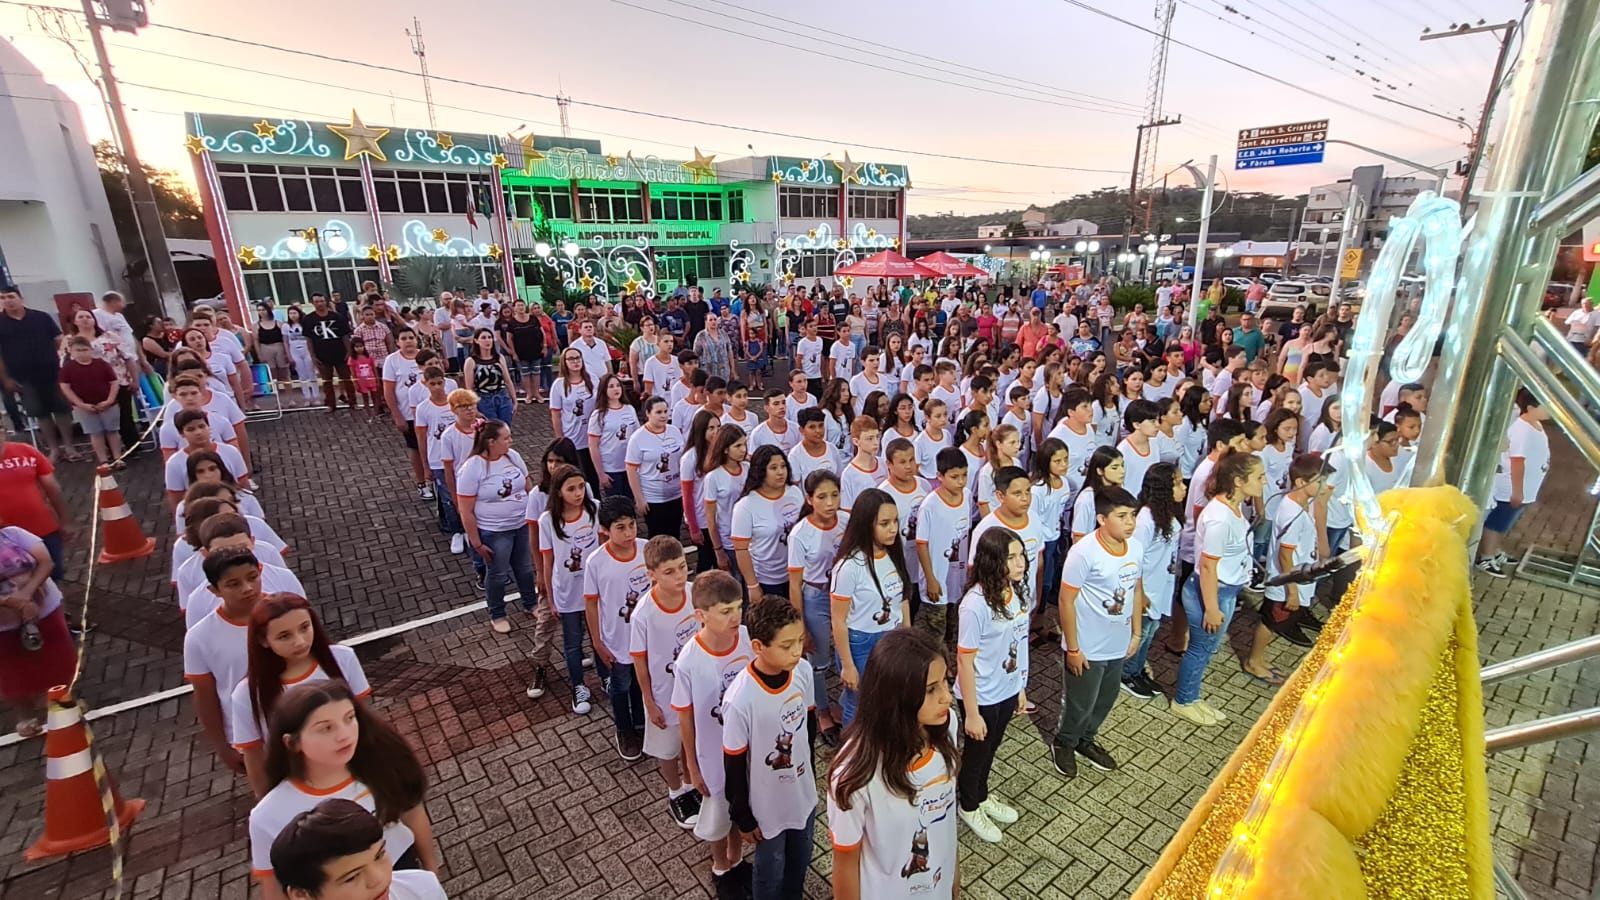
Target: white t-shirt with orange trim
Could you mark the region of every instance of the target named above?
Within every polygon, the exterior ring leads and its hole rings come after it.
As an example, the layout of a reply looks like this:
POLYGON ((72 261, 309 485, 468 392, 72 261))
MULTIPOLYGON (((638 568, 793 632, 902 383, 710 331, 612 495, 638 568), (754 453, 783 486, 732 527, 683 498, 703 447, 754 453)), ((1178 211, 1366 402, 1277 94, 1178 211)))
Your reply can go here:
POLYGON ((702 481, 700 498, 703 512, 707 503, 714 504, 710 512, 715 514, 717 535, 725 551, 733 546, 732 526, 734 509, 746 479, 749 463, 741 462, 736 473, 729 471, 726 466, 720 466, 708 473, 702 481))
POLYGON ((731 408, 724 412, 720 420, 722 424, 736 424, 745 431, 747 439, 754 434, 755 430, 763 421, 762 417, 747 409, 743 419, 735 418, 731 408))
MULTIPOLYGON (((586 433, 588 438, 598 438, 602 470, 609 473, 624 472, 627 452, 631 435, 641 428, 638 414, 633 407, 625 405, 616 409, 598 410, 586 417, 586 433)), ((578 448, 580 454, 588 454, 588 442, 578 448)))
MULTIPOLYGON (((1266 569, 1269 578, 1283 574, 1279 561, 1280 550, 1287 549, 1291 551, 1292 566, 1297 567, 1310 563, 1315 559, 1317 548, 1317 532, 1313 507, 1303 507, 1293 500, 1279 504, 1270 521, 1270 540, 1266 569)), ((1287 598, 1286 586, 1266 586, 1264 593, 1267 599, 1276 602, 1284 602, 1287 598)), ((1309 596, 1307 587, 1301 585, 1298 590, 1303 602, 1309 596)))
POLYGON ((415 427, 424 429, 425 439, 425 458, 430 469, 443 469, 440 438, 455 425, 454 415, 448 403, 434 404, 431 398, 424 397, 415 407, 415 427))
POLYGON ((969 495, 963 491, 961 500, 953 505, 946 500, 942 491, 934 490, 924 499, 919 509, 916 547, 926 546, 932 572, 923 570, 918 556, 918 584, 923 588, 925 601, 933 604, 926 591, 929 575, 936 579, 941 589, 941 595, 935 606, 957 603, 965 587, 967 571, 968 544, 972 523, 972 506, 969 495))
POLYGON ((1198 555, 1218 560, 1218 583, 1241 587, 1248 583, 1251 570, 1251 544, 1249 523, 1222 500, 1214 497, 1203 509, 1196 520, 1194 545, 1198 555))
POLYGON ((529 477, 529 471, 517 450, 508 450, 501 458, 491 461, 484 455, 472 455, 460 463, 456 475, 456 493, 458 497, 471 496, 476 499, 474 510, 476 522, 480 531, 499 532, 512 531, 525 525, 529 477))
POLYGON ((788 536, 788 569, 790 573, 801 572, 801 581, 817 585, 827 585, 832 567, 842 538, 847 517, 840 513, 831 528, 823 529, 809 516, 800 520, 788 536))
POLYGON ((231 734, 231 705, 228 701, 229 691, 246 675, 248 667, 248 619, 232 620, 219 608, 211 612, 185 634, 183 651, 184 679, 192 683, 208 678, 216 684, 223 721, 223 735, 231 734))
POLYGON ((801 658, 781 688, 769 689, 748 666, 734 678, 723 701, 723 749, 727 754, 745 754, 749 772, 750 806, 763 834, 774 837, 784 830, 804 829, 817 804, 817 789, 807 725, 808 712, 815 708, 814 683, 810 663, 801 658))
POLYGON ((803 441, 786 453, 790 469, 790 477, 797 485, 804 486, 806 477, 813 471, 824 470, 839 475, 840 463, 835 454, 833 448, 825 443, 819 454, 812 455, 803 441))
POLYGON ((538 516, 540 550, 551 566, 550 583, 551 600, 558 613, 584 612, 584 561, 594 550, 600 541, 597 519, 581 513, 571 520, 563 520, 564 537, 558 537, 554 530, 551 513, 547 509, 538 516))
POLYGON ((619 555, 606 541, 588 555, 583 565, 583 589, 586 604, 597 605, 601 639, 606 647, 619 662, 628 660, 631 643, 631 620, 638 603, 652 587, 644 559, 645 539, 636 538, 632 555, 619 555))
POLYGON ((866 633, 890 631, 903 624, 901 606, 904 601, 904 580, 887 552, 877 551, 870 569, 863 554, 856 552, 841 560, 834 568, 830 583, 830 600, 848 603, 847 626, 849 630, 866 633))
MULTIPOLYGON (((303 597, 307 596, 304 586, 293 572, 284 567, 263 563, 260 567, 260 592, 263 596, 273 593, 284 592, 303 597)), ((203 584, 192 592, 186 599, 183 610, 185 616, 186 630, 192 628, 203 618, 222 604, 222 598, 212 590, 209 584, 203 584)))
MULTIPOLYGON (((315 790, 291 778, 279 783, 259 800, 249 815, 249 829, 252 873, 259 881, 272 874, 270 852, 273 843, 284 828, 298 815, 329 799, 346 799, 355 802, 370 812, 375 811, 375 801, 368 787, 352 777, 337 787, 325 790, 315 790)), ((407 826, 398 820, 383 827, 386 852, 391 860, 397 859, 412 848, 416 838, 407 826)))
MULTIPOLYGON (((1008 615, 997 615, 987 602, 981 588, 973 585, 960 600, 958 618, 958 653, 973 654, 978 704, 986 706, 997 704, 1020 693, 1026 684, 1029 667, 1028 641, 1029 611, 1015 591, 1008 591, 1005 606, 1008 615)), ((963 697, 959 677, 954 688, 957 698, 963 697)))
POLYGON ((1046 438, 1056 438, 1064 443, 1068 451, 1068 481, 1073 492, 1078 491, 1084 483, 1087 466, 1094 451, 1100 445, 1099 436, 1092 427, 1086 426, 1082 432, 1074 431, 1067 419, 1063 418, 1048 434, 1046 438))
POLYGON ((755 451, 763 446, 778 446, 785 455, 801 442, 798 426, 794 422, 786 420, 783 431, 774 431, 768 421, 763 420, 751 433, 747 443, 749 455, 753 456, 755 451))
POLYGON ((739 499, 734 505, 731 527, 733 546, 737 549, 748 549, 757 580, 764 584, 787 584, 789 532, 799 520, 803 497, 798 487, 790 485, 775 499, 756 490, 739 499))
MULTIPOLYGON (((1124 659, 1127 654, 1132 632, 1132 620, 1136 612, 1144 549, 1135 539, 1127 540, 1120 552, 1113 551, 1098 529, 1074 544, 1067 554, 1062 577, 1062 587, 1077 590, 1074 608, 1076 612, 1078 648, 1090 662, 1124 659)), ((1067 649, 1067 636, 1062 634, 1063 651, 1067 649)))
POLYGON ((1160 454, 1153 438, 1146 453, 1142 454, 1134 447, 1128 438, 1124 438, 1119 444, 1117 448, 1124 461, 1125 474, 1123 483, 1124 489, 1136 497, 1140 495, 1148 470, 1160 461, 1160 454))
MULTIPOLYGON (((196 590, 206 587, 207 581, 203 569, 205 553, 196 552, 181 564, 173 579, 180 611, 186 609, 189 597, 193 596, 196 590)), ((280 552, 271 546, 255 539, 251 550, 260 564, 288 568, 280 552)))
MULTIPOLYGON (((889 791, 880 776, 849 797, 850 809, 844 809, 834 802, 831 777, 828 793, 828 819, 834 850, 859 850, 861 898, 917 898, 921 900, 947 900, 953 896, 957 877, 957 791, 953 768, 940 753, 930 748, 909 769, 914 798, 911 802, 889 791)), ((837 759, 831 768, 834 776, 845 769, 837 759)), ((840 752, 841 759, 854 748, 848 743, 840 752)), ((953 730, 956 716, 950 716, 953 730)))
POLYGON ((921 429, 912 442, 919 475, 930 488, 938 482, 937 458, 939 451, 951 446, 953 429, 947 426, 945 430, 937 434, 933 434, 926 428, 921 429))
POLYGON ((437 438, 438 444, 439 468, 456 472, 463 463, 472 456, 472 447, 476 437, 476 431, 462 431, 452 415, 451 420, 437 438))
POLYGON ((1023 599, 1031 606, 1039 599, 1033 594, 1037 581, 1043 545, 1039 518, 1030 511, 1028 518, 1019 527, 1001 522, 998 508, 986 516, 972 529, 969 540, 968 563, 969 572, 975 561, 975 554, 980 538, 986 531, 996 527, 1003 527, 1016 533, 1022 541, 1027 559, 1027 575, 1025 581, 1028 596, 1023 599))
MULTIPOLYGON (((164 480, 167 491, 185 492, 189 485, 187 470, 188 456, 188 448, 185 446, 178 449, 164 464, 164 480)), ((214 442, 210 448, 220 457, 228 472, 232 474, 241 486, 249 486, 249 472, 248 467, 239 451, 231 444, 214 442)))
POLYGON ((862 469, 853 458, 844 467, 840 474, 841 511, 845 514, 849 512, 855 500, 863 490, 877 486, 886 476, 885 464, 881 460, 874 458, 871 470, 862 469))
POLYGON ((880 371, 877 382, 871 381, 863 370, 850 378, 850 392, 853 398, 853 405, 856 415, 860 415, 863 411, 866 399, 872 392, 882 391, 889 396, 893 396, 899 389, 889 377, 880 371))
POLYGON ((695 756, 710 796, 723 796, 725 784, 723 749, 723 702, 734 679, 752 662, 754 655, 747 629, 741 624, 736 642, 722 654, 714 653, 707 647, 704 634, 699 632, 680 652, 676 663, 671 706, 679 714, 692 713, 695 731, 695 756))
POLYGON ((707 526, 704 504, 705 479, 700 478, 698 473, 699 453, 694 447, 687 447, 680 456, 677 468, 681 491, 683 484, 687 483, 689 487, 682 497, 686 521, 692 522, 696 527, 702 529, 707 526))
POLYGON ((658 433, 646 426, 634 431, 628 439, 625 456, 625 461, 629 471, 637 469, 644 500, 650 503, 663 503, 682 498, 679 463, 684 447, 681 433, 668 424, 658 433))
MULTIPOLYGON (((232 691, 230 700, 231 712, 229 742, 238 750, 261 743, 268 730, 266 720, 255 716, 251 698, 249 680, 245 678, 239 681, 232 691)), ((366 699, 371 693, 371 689, 354 650, 341 644, 333 644, 330 648, 343 679, 358 698, 366 699)), ((282 682, 285 688, 300 684, 329 680, 330 676, 320 663, 296 679, 283 678, 282 682)))
POLYGON ((669 728, 676 728, 678 720, 677 712, 672 706, 676 662, 682 650, 701 628, 686 591, 674 609, 663 605, 658 587, 652 587, 647 601, 640 603, 633 614, 630 625, 629 651, 635 665, 649 665, 652 695, 661 710, 669 728))
MULTIPOLYGON (((792 426, 798 423, 798 413, 804 409, 817 407, 818 403, 817 398, 808 392, 801 398, 797 398, 792 392, 785 395, 785 417, 792 426)), ((807 377, 821 377, 819 376, 811 376, 807 377)))
POLYGON ((914 478, 915 485, 912 491, 904 492, 895 487, 887 477, 874 486, 890 495, 896 503, 902 540, 907 550, 906 562, 910 578, 913 583, 920 583, 920 561, 914 551, 918 533, 918 518, 920 514, 921 506, 929 491, 927 484, 919 478, 914 478))

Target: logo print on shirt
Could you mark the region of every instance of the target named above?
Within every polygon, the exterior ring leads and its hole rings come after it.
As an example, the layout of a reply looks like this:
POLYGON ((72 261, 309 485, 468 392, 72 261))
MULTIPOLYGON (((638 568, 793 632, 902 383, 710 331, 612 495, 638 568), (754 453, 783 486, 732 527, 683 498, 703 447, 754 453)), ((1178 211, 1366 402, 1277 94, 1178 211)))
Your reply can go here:
POLYGON ((670 453, 661 453, 656 469, 658 474, 666 474, 669 472, 670 460, 670 453))
POLYGON ((324 340, 334 340, 338 338, 337 332, 331 321, 324 320, 316 323, 314 328, 317 338, 324 340))
POLYGON ((500 488, 497 492, 497 496, 502 499, 510 497, 513 491, 513 483, 511 479, 507 478, 501 480, 500 488))
POLYGON ((792 754, 793 744, 793 734, 788 732, 777 734, 774 751, 768 754, 765 761, 770 768, 777 770, 793 768, 792 754))
POLYGON ((573 416, 581 418, 584 414, 584 399, 577 399, 573 407, 573 416))

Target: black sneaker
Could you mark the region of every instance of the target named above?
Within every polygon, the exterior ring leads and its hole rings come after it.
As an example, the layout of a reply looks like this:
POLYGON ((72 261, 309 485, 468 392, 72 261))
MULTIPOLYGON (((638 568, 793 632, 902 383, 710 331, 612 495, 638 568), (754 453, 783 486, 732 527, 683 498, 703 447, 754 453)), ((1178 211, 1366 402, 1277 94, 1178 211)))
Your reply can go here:
POLYGON ((1139 681, 1142 687, 1149 692, 1151 698, 1159 697, 1163 695, 1163 691, 1160 685, 1146 672, 1141 672, 1136 677, 1139 681))
MULTIPOLYGON (((721 875, 713 874, 712 881, 716 900, 746 900, 750 895, 741 882, 737 867, 721 875)), ((739 865, 746 865, 742 861, 739 865)))
POLYGON ((546 692, 546 673, 545 668, 541 667, 536 670, 532 685, 527 689, 526 694, 529 698, 537 699, 542 697, 546 692))
POLYGON ((1117 763, 1104 748, 1092 740, 1079 745, 1076 749, 1076 753, 1082 755, 1092 766, 1103 771, 1113 771, 1117 769, 1117 763))
POLYGON ((642 755, 642 736, 636 732, 630 732, 626 734, 618 732, 616 739, 617 750, 622 759, 630 762, 639 760, 642 755))
POLYGON ((1078 768, 1074 753, 1058 744, 1053 743, 1051 751, 1053 764, 1056 770, 1065 778, 1072 779, 1077 776, 1078 768))
POLYGON ((1147 700, 1156 696, 1156 692, 1148 685, 1149 679, 1145 673, 1141 672, 1133 676, 1122 678, 1121 687, 1124 692, 1136 698, 1147 700))
POLYGON ((687 793, 676 797, 669 797, 669 811, 672 818, 679 827, 686 829, 693 828, 696 823, 695 813, 690 809, 689 794, 687 793))
POLYGON ((1310 606, 1301 606, 1294 614, 1293 621, 1303 629, 1320 632, 1325 624, 1323 620, 1318 618, 1310 606))
POLYGON ((1500 563, 1495 558, 1479 559, 1475 565, 1476 569, 1493 577, 1500 578, 1506 577, 1506 573, 1500 563))
POLYGON ((691 787, 681 798, 685 803, 688 808, 691 817, 697 817, 701 809, 703 800, 702 795, 695 789, 691 787))
POLYGON ((487 569, 476 570, 475 581, 477 588, 484 591, 486 584, 487 569))

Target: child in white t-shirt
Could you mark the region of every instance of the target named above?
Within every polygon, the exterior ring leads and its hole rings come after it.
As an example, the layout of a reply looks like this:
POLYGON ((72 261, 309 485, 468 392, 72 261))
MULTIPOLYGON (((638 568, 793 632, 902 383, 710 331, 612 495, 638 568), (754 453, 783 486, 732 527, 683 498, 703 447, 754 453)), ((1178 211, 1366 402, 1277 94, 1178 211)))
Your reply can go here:
POLYGON ((926 427, 918 433, 913 442, 919 476, 930 491, 938 485, 937 456, 939 451, 952 445, 951 430, 947 428, 950 408, 943 400, 932 398, 923 406, 927 419, 926 427))
POLYGON ((377 895, 388 900, 448 900, 437 875, 425 869, 396 869, 388 853, 384 829, 377 817, 355 800, 333 797, 319 802, 289 820, 270 844, 270 861, 278 889, 291 897, 317 897, 329 900, 342 893, 378 891, 377 895))
POLYGON ((725 788, 725 768, 723 748, 724 698, 733 680, 748 667, 754 657, 749 636, 742 623, 744 599, 742 588, 730 574, 716 569, 695 577, 690 598, 701 630, 680 652, 675 665, 672 706, 677 711, 683 747, 683 762, 689 781, 702 796, 694 836, 711 845, 713 884, 720 896, 736 893, 735 885, 743 885, 747 892, 751 867, 741 860, 742 833, 732 828, 725 788))
POLYGON ((1136 499, 1118 486, 1104 486, 1095 494, 1097 529, 1074 543, 1067 556, 1063 572, 1060 599, 1060 615, 1065 662, 1061 710, 1052 750, 1053 765, 1066 779, 1077 776, 1077 754, 1102 771, 1113 771, 1118 765, 1094 739, 1117 697, 1123 661, 1139 645, 1146 601, 1141 578, 1143 549, 1133 537, 1139 505, 1136 499))
POLYGON ((967 488, 969 465, 965 452, 955 448, 944 448, 937 455, 939 486, 924 499, 920 505, 915 543, 924 602, 920 609, 918 625, 929 631, 947 649, 955 643, 958 622, 951 610, 965 591, 968 541, 973 519, 971 496, 967 488))
POLYGON ((225 574, 241 568, 260 565, 255 556, 249 549, 225 548, 211 552, 206 559, 208 577, 214 578, 213 587, 220 591, 221 604, 185 633, 183 648, 184 679, 192 685, 194 707, 203 732, 211 742, 220 762, 237 773, 245 773, 244 757, 229 742, 231 705, 222 701, 248 672, 248 619, 261 598, 259 579, 223 578, 225 574))
POLYGON ((798 428, 787 416, 786 407, 786 396, 780 391, 774 389, 766 392, 765 409, 767 418, 750 433, 749 442, 751 453, 763 446, 776 446, 785 454, 798 445, 800 440, 798 428))
MULTIPOLYGON (((598 508, 588 491, 588 482, 577 466, 561 465, 549 474, 547 507, 537 514, 540 596, 559 620, 563 639, 563 657, 572 695, 571 708, 575 715, 587 715, 591 710, 591 692, 584 682, 583 639, 586 623, 586 609, 584 595, 584 561, 597 547, 599 539, 598 508)), ((536 698, 544 693, 545 676, 542 667, 536 670, 534 684, 528 690, 528 696, 536 698)))
POLYGON ((800 612, 784 597, 767 597, 752 606, 749 616, 749 632, 754 659, 732 682, 723 701, 723 737, 725 788, 732 822, 755 843, 752 894, 759 898, 785 898, 802 896, 812 854, 817 797, 812 749, 816 730, 812 672, 802 656, 805 632, 800 612))
POLYGON ((604 542, 587 556, 583 566, 583 581, 587 623, 596 654, 596 668, 607 685, 616 731, 616 744, 620 757, 629 762, 639 760, 644 748, 645 718, 643 700, 629 649, 631 645, 631 619, 640 600, 646 597, 651 585, 643 551, 646 541, 638 537, 634 506, 627 497, 607 497, 600 503, 598 519, 604 542))
POLYGON ((887 633, 913 621, 910 601, 912 572, 908 569, 898 507, 889 493, 875 488, 863 492, 857 499, 841 542, 831 579, 832 625, 834 645, 841 658, 842 707, 845 726, 849 725, 855 713, 860 673, 866 669, 873 647, 887 633))
MULTIPOLYGON (((1268 578, 1286 574, 1296 568, 1329 556, 1326 523, 1328 504, 1322 496, 1327 490, 1323 460, 1317 456, 1306 454, 1295 458, 1286 474, 1289 489, 1269 520, 1269 549, 1266 568, 1268 578)), ((1251 650, 1242 667, 1246 673, 1270 686, 1281 685, 1285 679, 1284 673, 1267 663, 1266 652, 1274 632, 1298 645, 1309 646, 1313 641, 1301 631, 1303 625, 1310 625, 1311 585, 1290 584, 1266 586, 1259 620, 1253 634, 1251 650)))
POLYGON ((925 632, 900 628, 882 639, 880 662, 863 676, 861 722, 842 745, 830 770, 827 793, 829 826, 833 849, 833 896, 850 900, 914 897, 924 900, 952 900, 957 885, 957 834, 956 739, 943 649, 925 632), (899 724, 914 714, 920 740, 908 744, 899 724))
POLYGON ((1121 678, 1123 691, 1139 699, 1153 699, 1162 691, 1146 669, 1148 651, 1162 619, 1172 614, 1178 590, 1179 544, 1183 522, 1187 485, 1177 464, 1164 461, 1150 468, 1139 496, 1141 506, 1135 523, 1134 541, 1142 547, 1141 575, 1148 605, 1138 647, 1123 661, 1121 678))
POLYGON ((672 706, 675 665, 681 650, 700 628, 684 591, 688 578, 687 561, 680 541, 668 535, 656 535, 645 544, 644 560, 652 584, 648 600, 640 603, 632 616, 629 650, 645 710, 643 750, 658 761, 658 769, 668 788, 669 812, 679 827, 692 828, 696 823, 702 799, 694 787, 684 780, 680 762, 682 752, 678 713, 672 706))
POLYGON ((851 425, 851 435, 855 450, 854 456, 844 467, 840 474, 840 507, 843 512, 849 513, 855 499, 863 490, 875 486, 886 477, 885 465, 880 459, 881 433, 879 425, 870 415, 858 415, 851 425))
POLYGON ((839 514, 840 492, 839 478, 831 472, 819 469, 806 478, 804 485, 805 502, 800 519, 788 536, 789 599, 802 613, 814 649, 808 656, 814 676, 813 694, 818 703, 819 735, 829 747, 837 744, 839 729, 827 699, 826 674, 836 663, 829 591, 830 574, 846 525, 839 514))
POLYGON ((776 446, 761 446, 753 453, 740 498, 734 503, 731 527, 732 540, 739 566, 753 605, 764 593, 786 595, 788 582, 788 556, 787 543, 790 531, 799 519, 803 501, 801 490, 792 483, 787 460, 776 446))

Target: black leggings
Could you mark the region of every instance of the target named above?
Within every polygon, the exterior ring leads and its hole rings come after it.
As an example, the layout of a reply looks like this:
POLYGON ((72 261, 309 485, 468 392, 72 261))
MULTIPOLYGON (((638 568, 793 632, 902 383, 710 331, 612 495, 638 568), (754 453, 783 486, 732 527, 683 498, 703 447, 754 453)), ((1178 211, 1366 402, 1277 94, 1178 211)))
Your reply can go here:
POLYGON ((684 523, 683 505, 681 498, 662 502, 649 502, 646 517, 646 524, 649 536, 668 535, 681 540, 680 532, 684 523))
POLYGON ((988 783, 994 759, 1018 704, 1018 695, 1014 695, 996 704, 979 706, 979 713, 987 728, 985 739, 981 741, 966 736, 961 752, 958 774, 958 796, 961 809, 969 812, 977 809, 988 797, 988 783))

